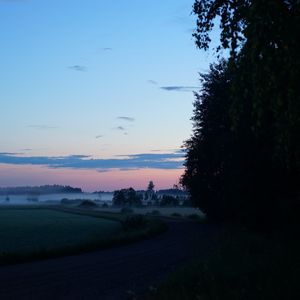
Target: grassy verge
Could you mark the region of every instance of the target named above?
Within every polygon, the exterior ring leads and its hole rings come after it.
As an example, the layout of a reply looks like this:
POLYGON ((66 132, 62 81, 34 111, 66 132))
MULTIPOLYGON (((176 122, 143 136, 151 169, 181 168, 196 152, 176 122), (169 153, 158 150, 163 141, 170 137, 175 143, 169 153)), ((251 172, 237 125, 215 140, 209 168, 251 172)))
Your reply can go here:
MULTIPOLYGON (((292 229, 287 232, 285 231, 264 235, 246 230, 239 229, 231 227, 228 227, 219 233, 209 251, 200 255, 184 267, 174 273, 160 286, 142 299, 155 299, 160 300, 164 299, 181 300, 193 299, 204 300, 249 300, 284 299, 288 300, 293 299, 300 299, 300 287, 299 283, 300 273, 300 261, 299 256, 300 250, 299 235, 292 229)), ((200 247, 198 252, 201 253, 200 247)))
MULTIPOLYGON (((13 264, 29 261, 63 256, 73 254, 77 254, 89 251, 97 250, 126 244, 155 235, 165 230, 166 226, 162 221, 136 217, 135 215, 131 216, 119 214, 95 212, 95 211, 82 209, 64 208, 58 206, 40 207, 22 207, 19 206, 10 208, 17 213, 21 213, 25 212, 27 214, 34 209, 35 212, 40 213, 36 210, 50 210, 54 213, 58 213, 62 214, 80 216, 84 218, 90 217, 99 218, 108 222, 116 221, 122 225, 119 225, 120 230, 113 232, 109 235, 108 234, 94 237, 93 239, 87 240, 77 244, 72 243, 59 246, 59 243, 54 243, 55 247, 49 247, 48 243, 44 247, 39 245, 40 244, 39 237, 43 235, 43 227, 38 227, 31 230, 38 230, 36 241, 29 240, 28 243, 31 247, 32 242, 36 242, 39 246, 34 248, 29 251, 3 251, 1 248, 0 257, 0 265, 13 264)), ((14 228, 10 228, 13 236, 9 237, 13 240, 14 228)), ((76 234, 76 227, 75 229, 75 236, 76 234)), ((6 235, 10 233, 7 231, 6 235)), ((47 230, 49 231, 49 225, 47 230)))

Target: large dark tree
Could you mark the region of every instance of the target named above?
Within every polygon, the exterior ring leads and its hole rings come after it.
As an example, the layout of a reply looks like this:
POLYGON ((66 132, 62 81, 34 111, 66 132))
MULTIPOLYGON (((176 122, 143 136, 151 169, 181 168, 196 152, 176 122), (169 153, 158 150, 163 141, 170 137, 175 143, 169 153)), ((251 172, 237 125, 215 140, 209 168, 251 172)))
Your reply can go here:
POLYGON ((230 90, 231 78, 227 63, 223 60, 220 64, 211 65, 209 74, 201 74, 202 90, 196 94, 196 99, 194 103, 193 130, 193 135, 185 144, 187 151, 185 166, 186 168, 184 176, 182 178, 182 184, 189 189, 193 205, 200 206, 203 211, 219 218, 226 214, 225 211, 228 206, 224 206, 225 203, 224 198, 224 192, 226 173, 229 168, 231 152, 233 148, 233 136, 230 127, 229 109, 230 107, 230 98, 229 94, 230 90))
POLYGON ((299 129, 300 125, 299 115, 300 111, 300 88, 298 81, 300 74, 300 19, 300 1, 296 0, 196 0, 194 6, 194 12, 198 17, 197 28, 194 34, 198 48, 207 49, 210 41, 209 34, 218 16, 221 30, 219 49, 228 47, 231 51, 230 60, 236 73, 235 92, 236 102, 232 114, 236 127, 247 119, 252 132, 257 136, 273 135, 273 151, 272 155, 293 172, 300 169, 299 129))
POLYGON ((195 129, 193 136, 187 143, 187 153, 186 170, 183 180, 197 204, 211 215, 220 215, 222 211, 226 212, 231 211, 230 217, 252 219, 267 223, 277 218, 280 211, 289 220, 293 219, 293 212, 299 211, 300 136, 300 86, 297 81, 300 76, 300 39, 300 1, 293 0, 195 0, 194 12, 197 16, 197 26, 194 36, 198 47, 207 50, 210 42, 209 34, 214 25, 219 23, 221 30, 219 49, 230 49, 229 64, 213 68, 204 80, 203 89, 197 96, 194 118, 195 129), (217 69, 221 67, 223 75, 219 78, 215 76, 217 69), (215 92, 223 85, 223 94, 215 92), (214 131, 208 131, 213 125, 214 131), (193 170, 193 166, 197 169, 200 173, 193 170))

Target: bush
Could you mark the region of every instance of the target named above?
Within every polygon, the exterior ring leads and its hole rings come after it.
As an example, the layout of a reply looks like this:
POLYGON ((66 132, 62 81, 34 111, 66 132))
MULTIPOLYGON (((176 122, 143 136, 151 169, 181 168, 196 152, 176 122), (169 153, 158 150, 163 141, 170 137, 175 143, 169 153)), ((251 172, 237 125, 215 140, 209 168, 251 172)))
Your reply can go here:
POLYGON ((123 207, 120 211, 121 213, 126 214, 130 214, 134 213, 134 210, 132 208, 128 207, 123 207))
POLYGON ((160 205, 163 206, 175 206, 179 205, 179 203, 178 199, 172 196, 167 195, 163 195, 162 200, 161 198, 160 205))
POLYGON ((62 205, 80 205, 81 202, 82 204, 82 200, 80 199, 74 199, 62 198, 64 199, 60 199, 62 200, 60 201, 62 205))
POLYGON ((190 214, 186 216, 188 217, 187 218, 194 220, 198 220, 202 219, 201 216, 200 216, 197 214, 190 214))
POLYGON ((131 216, 127 216, 125 220, 123 221, 122 222, 123 229, 128 230, 133 230, 140 229, 144 228, 146 224, 146 220, 144 216, 140 215, 133 215, 131 216))
POLYGON ((174 217, 182 217, 182 215, 178 213, 174 212, 176 213, 172 213, 171 216, 174 217))
POLYGON ((99 206, 92 200, 83 200, 79 205, 79 207, 88 208, 93 208, 99 206))
POLYGON ((108 208, 109 207, 107 203, 103 203, 102 206, 102 208, 108 208))
POLYGON ((141 198, 140 197, 133 188, 128 188, 130 189, 123 189, 114 191, 113 200, 112 198, 113 204, 113 205, 118 206, 126 205, 133 206, 141 206, 142 204, 141 198))
POLYGON ((191 199, 185 199, 182 204, 182 206, 187 207, 193 206, 192 205, 192 204, 190 200, 191 199))

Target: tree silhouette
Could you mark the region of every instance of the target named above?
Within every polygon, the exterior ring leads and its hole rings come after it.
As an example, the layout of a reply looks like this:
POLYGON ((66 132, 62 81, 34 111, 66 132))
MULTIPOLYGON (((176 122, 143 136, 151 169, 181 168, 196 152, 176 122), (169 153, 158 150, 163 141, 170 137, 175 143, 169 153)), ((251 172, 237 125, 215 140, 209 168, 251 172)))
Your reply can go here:
POLYGON ((131 187, 127 189, 123 189, 114 191, 113 199, 112 200, 114 205, 119 206, 137 206, 141 205, 141 200, 139 196, 137 194, 135 190, 131 187))
POLYGON ((194 130, 192 138, 186 142, 187 153, 186 168, 182 181, 190 191, 193 201, 212 216, 219 217, 223 214, 232 219, 249 220, 263 224, 276 222, 279 213, 283 213, 285 221, 296 221, 299 210, 300 164, 300 86, 297 81, 300 76, 300 39, 300 1, 249 0, 245 1, 213 0, 196 0, 193 9, 197 17, 197 27, 194 35, 198 48, 208 50, 210 42, 210 33, 215 23, 215 19, 219 17, 221 30, 220 43, 217 50, 230 49, 228 62, 213 66, 208 74, 202 76, 203 89, 196 96, 194 115, 194 130))
POLYGON ((149 183, 147 189, 149 191, 153 191, 155 186, 153 182, 154 181, 149 181, 149 183))

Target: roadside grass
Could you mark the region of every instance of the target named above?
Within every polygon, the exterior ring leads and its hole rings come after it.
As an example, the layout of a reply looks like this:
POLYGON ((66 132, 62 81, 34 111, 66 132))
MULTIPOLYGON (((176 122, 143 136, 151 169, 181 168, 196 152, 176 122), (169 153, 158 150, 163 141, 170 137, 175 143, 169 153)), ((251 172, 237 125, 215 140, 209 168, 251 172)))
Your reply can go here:
POLYGON ((59 206, 39 207, 20 207, 0 208, 0 265, 12 264, 29 261, 74 254, 117 246, 133 242, 160 233, 166 229, 166 225, 161 220, 151 220, 143 217, 143 220, 129 220, 136 215, 128 216, 119 214, 95 212, 94 210, 82 209, 64 208, 59 206))
POLYGON ((190 214, 185 217, 192 220, 204 221, 203 222, 205 221, 205 217, 201 216, 197 214, 190 214))
POLYGON ((173 213, 169 216, 176 217, 181 217, 183 216, 179 213, 173 212, 175 213, 173 213))
POLYGON ((134 209, 130 207, 123 207, 122 209, 121 207, 120 213, 125 214, 133 214, 134 213, 134 209))
POLYGON ((300 299, 300 287, 299 283, 300 273, 300 261, 299 257, 300 247, 298 232, 279 232, 264 235, 244 229, 239 229, 232 227, 228 227, 218 234, 210 250, 204 253, 200 250, 201 244, 198 245, 198 256, 188 264, 176 271, 157 288, 152 289, 143 299, 171 300, 186 300, 190 299, 207 300, 258 300, 277 299, 283 300, 300 299))
POLYGON ((156 216, 161 214, 159 210, 155 209, 156 210, 152 210, 152 211, 147 213, 147 214, 156 216))

